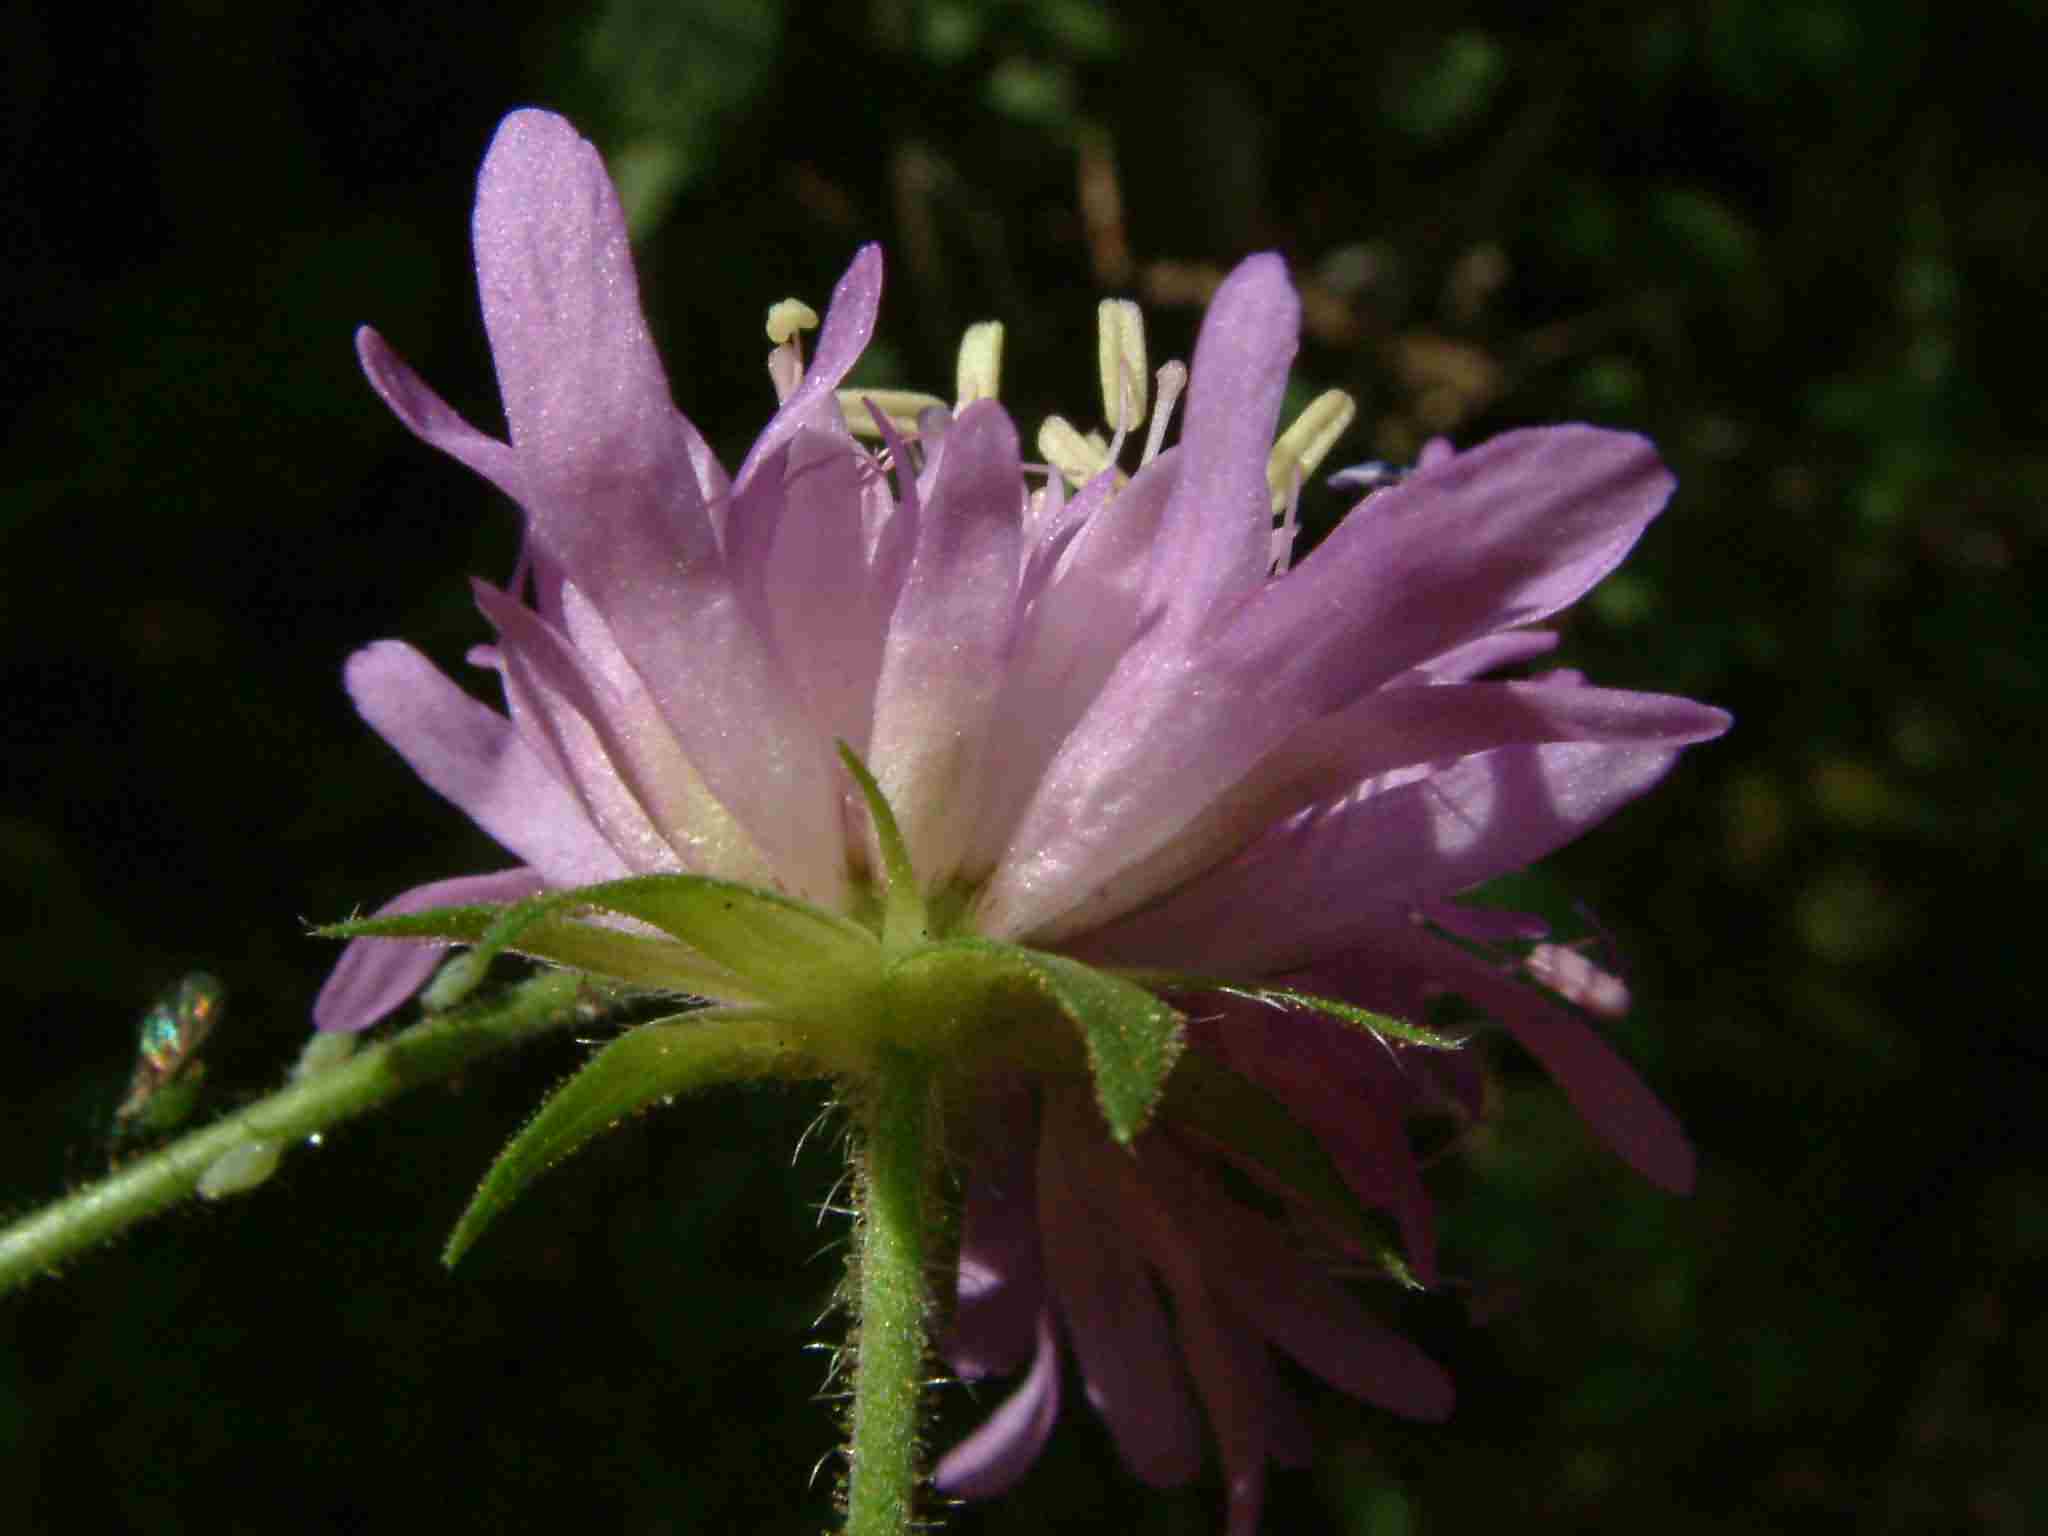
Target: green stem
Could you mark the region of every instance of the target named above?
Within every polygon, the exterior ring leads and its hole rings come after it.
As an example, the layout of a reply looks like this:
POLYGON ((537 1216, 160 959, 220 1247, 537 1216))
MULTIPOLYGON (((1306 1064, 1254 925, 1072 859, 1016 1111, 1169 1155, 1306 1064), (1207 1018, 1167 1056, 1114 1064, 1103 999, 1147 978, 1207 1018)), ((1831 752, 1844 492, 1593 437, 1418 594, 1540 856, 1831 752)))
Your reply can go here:
POLYGON ((571 972, 551 972, 529 980, 489 1007, 461 1007, 359 1052, 345 1062, 306 1077, 232 1115, 177 1140, 0 1231, 0 1295, 55 1267, 65 1260, 190 1196, 209 1169, 229 1154, 295 1142, 369 1110, 413 1088, 446 1077, 479 1058, 575 1020, 582 978, 571 972))
POLYGON ((862 1208, 857 1243, 858 1282, 857 1356, 849 1452, 851 1477, 847 1536, 904 1536, 913 1529, 919 1471, 918 1428, 926 1367, 927 1265, 934 1225, 931 1069, 926 1058, 889 1050, 865 1088, 860 1141, 862 1208))

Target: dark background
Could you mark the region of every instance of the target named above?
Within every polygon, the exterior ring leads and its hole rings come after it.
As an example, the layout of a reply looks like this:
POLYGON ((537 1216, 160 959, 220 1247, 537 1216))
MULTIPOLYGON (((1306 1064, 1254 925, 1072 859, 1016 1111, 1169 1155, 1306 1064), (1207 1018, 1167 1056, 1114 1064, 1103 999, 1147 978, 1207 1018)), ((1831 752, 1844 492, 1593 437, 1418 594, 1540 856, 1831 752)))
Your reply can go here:
MULTIPOLYGON (((1666 1199, 1620 1171, 1525 1064, 1502 1056, 1499 1126, 1441 1178, 1452 1260, 1478 1289, 1415 1301, 1402 1320, 1459 1378, 1457 1417, 1427 1430, 1318 1395, 1325 1459, 1274 1484, 1269 1530, 1461 1533, 1515 1520, 1574 1530, 2020 1531, 2044 1501, 2048 1186, 2036 1124, 2048 1080, 2027 889, 2038 880, 2044 443, 2041 312, 2040 5, 1841 0, 1630 6, 1143 4, 613 2, 607 7, 189 2, 35 8, 0 21, 0 319, 6 467, 0 479, 0 1087, 0 1209, 19 1213, 102 1169, 142 1005, 188 968, 219 971, 234 994, 207 1081, 220 1108, 275 1084, 332 953, 302 931, 426 878, 505 862, 352 718, 337 673, 351 647, 404 634, 453 667, 483 633, 461 578, 509 571, 515 516, 483 485, 409 440, 356 376, 350 331, 370 319, 469 415, 498 422, 465 249, 472 177, 498 117, 525 102, 564 109, 634 177, 645 289, 679 402, 734 462, 770 408, 760 316, 785 293, 821 300, 860 240, 890 247, 882 342, 866 377, 947 389, 958 328, 986 315, 1011 322, 1005 395, 1020 416, 1095 414, 1093 299, 1108 287, 1149 300, 1157 356, 1183 352, 1197 311, 1174 299, 1201 270, 1274 246, 1315 289, 1299 381, 1354 391, 1362 416, 1337 461, 1407 457, 1423 435, 1580 417, 1652 433, 1682 479, 1672 510, 1569 628, 1567 657, 1605 683, 1689 693, 1733 709, 1738 729, 1553 868, 1548 891, 1616 931, 1642 1004, 1615 1033, 1696 1135, 1705 1170, 1695 1198, 1666 1199), (1131 267, 1081 215, 1080 171, 1114 160, 1131 267)), ((435 1256, 474 1179, 582 1048, 560 1039, 342 1130, 247 1201, 177 1212, 0 1305, 0 1522, 13 1531, 355 1530, 409 1515, 448 1530, 802 1530, 829 1517, 833 1411, 815 1401, 842 1226, 814 1213, 839 1171, 829 1136, 790 1162, 812 1095, 739 1091, 638 1121, 547 1180, 452 1277, 435 1256)), ((1051 1450, 1026 1486, 957 1530, 1215 1530, 1217 1490, 1144 1495, 1074 1395, 1051 1450)), ((956 1388, 939 1440, 975 1413, 956 1388)))

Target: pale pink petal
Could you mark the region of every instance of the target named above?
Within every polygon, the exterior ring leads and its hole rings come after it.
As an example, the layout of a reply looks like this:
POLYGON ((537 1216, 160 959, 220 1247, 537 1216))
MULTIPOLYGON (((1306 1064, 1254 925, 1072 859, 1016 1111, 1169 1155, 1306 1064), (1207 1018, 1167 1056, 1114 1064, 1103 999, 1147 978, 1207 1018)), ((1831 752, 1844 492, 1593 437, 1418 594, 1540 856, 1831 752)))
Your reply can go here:
MULTIPOLYGON (((423 985, 447 954, 439 945, 401 940, 366 938, 349 941, 318 995, 312 1009, 316 1029, 326 1032, 355 1032, 370 1026, 406 1002, 423 985)), ((482 875, 457 877, 413 888, 376 910, 374 917, 395 916, 441 906, 515 902, 539 893, 546 883, 535 870, 519 868, 482 875)))
POLYGON ((521 740, 509 721, 459 688, 409 644, 383 640, 350 656, 344 671, 346 687, 364 719, 400 753, 425 782, 467 814, 481 829, 558 885, 584 884, 623 876, 629 870, 571 794, 521 740))
POLYGON ((1059 1354, 1049 1312, 1040 1312, 1035 1324, 1036 1349, 1031 1369, 1016 1391, 976 1430, 940 1460, 933 1474, 934 1485, 942 1492, 962 1498, 988 1498, 1012 1488, 1035 1463, 1051 1433, 1060 1407, 1059 1354))

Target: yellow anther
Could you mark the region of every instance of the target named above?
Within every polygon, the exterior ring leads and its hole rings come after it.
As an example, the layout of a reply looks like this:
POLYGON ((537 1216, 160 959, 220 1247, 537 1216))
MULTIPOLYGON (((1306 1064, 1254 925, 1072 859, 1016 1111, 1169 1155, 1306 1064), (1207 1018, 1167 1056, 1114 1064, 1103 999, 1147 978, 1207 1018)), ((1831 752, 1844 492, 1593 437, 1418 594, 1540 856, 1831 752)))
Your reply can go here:
POLYGON ((1132 430, 1145 420, 1147 412, 1147 359, 1142 314, 1136 303, 1126 300, 1102 300, 1098 309, 1099 358, 1105 423, 1117 433, 1132 430))
POLYGON ((896 429, 906 435, 917 432, 920 413, 933 408, 946 409, 946 403, 937 397, 915 391, 887 389, 839 389, 835 394, 849 430, 857 436, 878 440, 881 436, 867 405, 872 401, 896 429))
POLYGON ((1331 390, 1317 397, 1278 438, 1269 456, 1267 475, 1274 514, 1284 511, 1297 486, 1309 478, 1356 415, 1356 403, 1343 391, 1331 390))
POLYGON ((956 365, 956 410, 976 400, 998 398, 1004 335, 1002 323, 986 320, 970 326, 963 336, 956 365))
POLYGON ((1039 453, 1071 484, 1078 488, 1110 465, 1109 445, 1097 434, 1083 435, 1061 416, 1050 416, 1043 422, 1036 437, 1039 453))
POLYGON ((798 299, 787 298, 771 306, 767 314, 766 333, 772 344, 779 347, 791 341, 798 332, 816 329, 820 319, 815 311, 798 299))

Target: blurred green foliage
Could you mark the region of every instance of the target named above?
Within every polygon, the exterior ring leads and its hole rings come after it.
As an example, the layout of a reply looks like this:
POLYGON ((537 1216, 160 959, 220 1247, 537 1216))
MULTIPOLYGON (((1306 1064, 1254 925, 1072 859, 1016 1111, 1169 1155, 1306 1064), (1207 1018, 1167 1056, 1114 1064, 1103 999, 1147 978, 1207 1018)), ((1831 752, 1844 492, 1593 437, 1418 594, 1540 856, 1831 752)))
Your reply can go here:
MULTIPOLYGON (((2038 261, 2048 189, 2026 60, 2038 52, 2039 6, 2010 0, 1946 14, 1919 0, 1405 8, 1008 0, 398 5, 132 3, 8 12, 0 137, 8 180, 0 568, 8 799, 0 809, 0 932, 8 933, 4 1202, 17 1210, 102 1167, 141 1007, 195 965, 221 973, 238 1006, 209 1051, 208 1088, 230 1103, 282 1074, 329 956, 301 932, 424 878, 503 862, 349 716, 336 669, 351 646, 403 633, 453 669, 482 633, 460 577, 510 570, 515 522, 489 491, 405 438, 354 375, 350 329, 370 319, 466 412, 498 420, 464 251, 471 181, 497 117, 528 101, 565 108, 615 157, 642 239, 643 283, 682 406, 731 457, 768 410, 760 316, 785 293, 821 299, 860 240, 887 242, 891 284, 869 378, 943 387, 965 322, 1010 321, 1006 395, 1021 416, 1093 410, 1093 297, 1110 287, 1148 301, 1158 353, 1185 352, 1206 278, 1251 248, 1286 251, 1309 297, 1300 379, 1362 401, 1348 458, 1409 458, 1425 437, 1579 416, 1651 433, 1683 486, 1624 574, 1571 621, 1565 658, 1606 683, 1687 692, 1733 708, 1739 727, 1545 875, 1557 910, 1583 904, 1618 936, 1641 1006, 1617 1033, 1699 1139, 1703 1187, 1681 1203, 1630 1182, 1525 1061, 1499 1054, 1497 1120, 1438 1171, 1458 1288, 1402 1311, 1461 1384, 1453 1423, 1424 1429, 1313 1395, 1327 1456, 1274 1486, 1271 1530, 1457 1532, 1530 1517, 1575 1530, 2022 1531, 2041 1508, 2048 1351, 2048 1191, 2026 888, 2041 878, 2043 435, 2038 261)), ((736 1094, 638 1121, 547 1180, 451 1278, 434 1254, 495 1148, 582 1054, 566 1042, 337 1136, 247 1203, 179 1214, 7 1305, 0 1388, 11 1531, 353 1529, 422 1511, 454 1529, 787 1530, 830 1512, 822 1358, 798 1351, 837 1282, 836 1153, 798 1093, 736 1094)), ((1022 1492, 960 1518, 958 1530, 1214 1530, 1215 1489, 1150 1495, 1123 1474, 1098 1424, 1075 1410, 1022 1492)), ((996 1399, 984 1388, 948 1394, 942 1440, 996 1399)))

